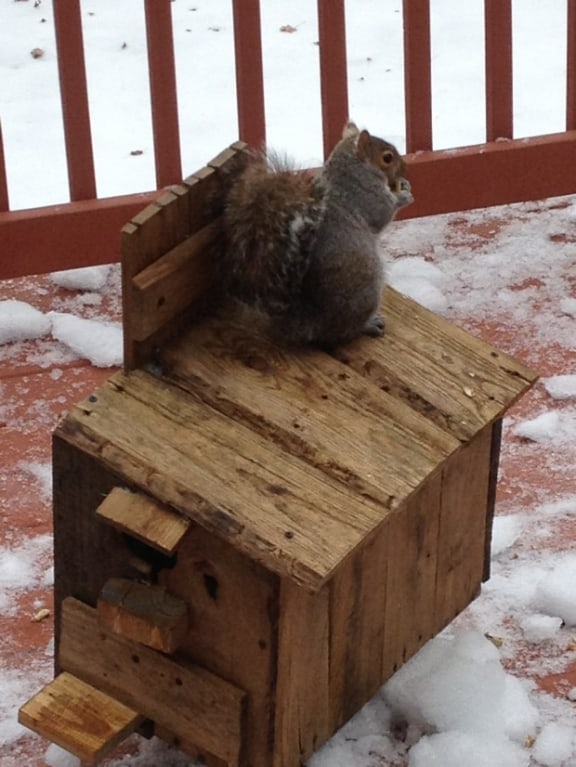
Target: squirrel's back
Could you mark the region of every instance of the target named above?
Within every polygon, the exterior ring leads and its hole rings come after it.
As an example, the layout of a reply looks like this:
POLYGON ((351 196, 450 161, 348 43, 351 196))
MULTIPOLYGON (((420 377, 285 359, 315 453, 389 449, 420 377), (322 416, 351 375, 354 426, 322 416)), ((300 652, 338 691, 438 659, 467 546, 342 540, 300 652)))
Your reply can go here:
POLYGON ((333 345, 362 334, 380 335, 385 325, 378 312, 384 281, 384 269, 377 245, 379 233, 393 218, 397 210, 412 201, 409 184, 404 178, 404 161, 393 146, 350 123, 345 128, 343 137, 314 181, 307 175, 276 166, 261 155, 255 156, 231 187, 223 216, 226 241, 226 284, 230 294, 264 311, 271 319, 277 334, 292 342, 333 345))
POLYGON ((287 163, 274 156, 255 154, 228 194, 224 215, 224 225, 229 256, 226 260, 227 271, 225 278, 228 291, 237 298, 271 313, 283 312, 293 303, 304 273, 308 267, 309 259, 322 211, 322 199, 309 174, 289 169, 287 163))

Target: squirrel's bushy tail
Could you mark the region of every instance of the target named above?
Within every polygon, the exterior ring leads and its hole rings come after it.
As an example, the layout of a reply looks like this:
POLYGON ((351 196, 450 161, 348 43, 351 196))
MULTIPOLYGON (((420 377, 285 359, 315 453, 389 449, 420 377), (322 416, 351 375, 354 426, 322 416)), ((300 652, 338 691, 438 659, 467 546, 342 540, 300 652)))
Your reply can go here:
POLYGON ((224 214, 224 229, 226 241, 226 263, 225 286, 229 294, 274 316, 284 313, 294 302, 309 264, 318 224, 322 214, 322 200, 308 173, 291 170, 281 158, 254 153, 247 166, 233 184, 228 194, 224 214))

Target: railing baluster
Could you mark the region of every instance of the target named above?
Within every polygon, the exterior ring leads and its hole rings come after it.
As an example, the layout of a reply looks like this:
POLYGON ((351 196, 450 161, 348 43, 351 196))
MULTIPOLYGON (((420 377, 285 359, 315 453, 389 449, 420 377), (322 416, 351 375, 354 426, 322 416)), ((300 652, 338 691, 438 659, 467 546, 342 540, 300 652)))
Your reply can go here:
POLYGON ((170 0, 145 0, 145 9, 151 105, 157 187, 161 188, 181 180, 182 174, 174 51, 170 0))
POLYGON ((513 138, 513 81, 512 58, 512 21, 511 0, 485 0, 485 65, 486 87, 486 141, 493 141, 499 138, 513 138))
POLYGON ((96 193, 93 153, 88 100, 80 5, 78 0, 54 0, 53 8, 58 60, 61 97, 70 194, 72 201, 96 198, 96 193))
POLYGON ((318 18, 321 90, 324 154, 326 158, 341 137, 343 127, 348 117, 348 95, 345 9, 343 0, 318 0, 318 18))
POLYGON ((254 148, 263 148, 266 138, 264 92, 260 11, 259 0, 233 0, 233 12, 238 120, 239 126, 239 138, 254 148))
POLYGON ((429 0, 403 0, 404 42, 404 67, 406 126, 406 152, 432 149, 431 43, 430 38, 430 13, 429 0))
POLYGON ((566 118, 566 130, 576 130, 576 0, 568 0, 567 7, 567 79, 566 118))
POLYGON ((6 169, 1 120, 0 123, 0 211, 9 211, 9 204, 8 187, 6 169))

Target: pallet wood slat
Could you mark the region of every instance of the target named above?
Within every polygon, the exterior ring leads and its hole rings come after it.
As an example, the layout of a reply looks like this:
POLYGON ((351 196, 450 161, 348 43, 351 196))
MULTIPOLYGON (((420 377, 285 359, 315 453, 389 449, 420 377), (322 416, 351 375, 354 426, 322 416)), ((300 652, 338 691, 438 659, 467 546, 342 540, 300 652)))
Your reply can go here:
POLYGON ((330 718, 329 683, 329 594, 327 588, 316 594, 308 594, 286 578, 281 584, 280 605, 280 619, 278 643, 279 655, 283 662, 278 667, 277 690, 277 705, 275 713, 275 740, 276 744, 273 767, 294 767, 296 754, 301 763, 305 762, 312 754, 332 733, 330 718))
POLYGON ((141 493, 131 491, 126 488, 115 487, 106 497, 98 507, 96 512, 99 517, 115 527, 133 536, 163 553, 169 555, 173 554, 190 526, 190 521, 164 505, 141 493))
POLYGON ((219 222, 215 220, 177 245, 136 275, 132 281, 132 295, 134 318, 132 325, 132 337, 138 341, 143 341, 159 330, 209 290, 215 279, 214 263, 198 257, 215 241, 219 228, 219 222))
MULTIPOLYGON (((241 424, 206 409, 192 397, 183 397, 181 391, 148 373, 134 371, 128 375, 118 374, 95 395, 74 408, 73 420, 77 421, 70 439, 121 475, 127 483, 137 485, 150 494, 160 494, 166 502, 205 527, 231 541, 242 550, 277 573, 291 576, 308 589, 318 590, 337 565, 386 516, 387 510, 365 498, 358 497, 354 490, 301 461, 241 424), (186 461, 193 461, 195 468, 192 476, 186 461)), ((57 432, 66 439, 66 421, 57 432)))
POLYGON ((489 421, 496 419, 504 408, 514 403, 536 380, 537 376, 520 363, 429 311, 406 300, 389 286, 385 292, 382 310, 387 320, 387 335, 384 343, 371 345, 353 344, 340 351, 339 358, 377 385, 392 392, 397 398, 405 400, 410 406, 424 413, 461 441, 469 440, 489 421), (423 337, 427 338, 425 345, 418 341, 423 337))
POLYGON ((99 595, 97 606, 98 622, 107 630, 128 639, 168 654, 174 653, 182 643, 188 631, 189 625, 188 609, 184 601, 170 594, 161 586, 139 583, 125 578, 112 578, 105 583, 99 595))
POLYGON ((61 667, 112 696, 177 734, 182 733, 233 767, 238 767, 242 736, 242 726, 245 695, 243 691, 196 665, 188 663, 177 663, 160 653, 103 630, 99 625, 96 610, 72 598, 66 598, 63 603, 62 618, 62 636, 59 648, 59 660, 61 667))
POLYGON ((63 672, 20 708, 18 718, 20 723, 71 752, 86 764, 93 765, 105 757, 123 740, 140 726, 144 719, 141 714, 71 674, 63 672))

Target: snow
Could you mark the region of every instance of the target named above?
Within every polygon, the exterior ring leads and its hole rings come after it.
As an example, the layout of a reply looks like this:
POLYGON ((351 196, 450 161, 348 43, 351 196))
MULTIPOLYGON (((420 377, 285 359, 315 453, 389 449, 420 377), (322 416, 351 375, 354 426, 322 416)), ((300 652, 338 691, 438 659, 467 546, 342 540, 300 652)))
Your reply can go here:
POLYGON ((111 272, 111 265, 104 265, 102 266, 96 266, 80 268, 51 273, 51 278, 54 283, 59 286, 69 290, 82 290, 99 291, 104 288, 111 272))
POLYGON ((122 363, 123 355, 123 349, 122 328, 120 324, 81 318, 68 314, 52 312, 48 315, 52 322, 52 335, 71 349, 80 357, 88 360, 97 367, 107 367, 118 366, 122 363))
MULTIPOLYGON (((501 339, 502 347, 544 374, 528 403, 505 420, 501 477, 512 494, 499 496, 491 544, 492 574, 481 595, 445 632, 428 643, 308 763, 308 767, 572 767, 576 764, 575 687, 568 681, 551 695, 534 680, 567 673, 576 663, 576 555, 565 549, 575 542, 576 340, 576 198, 559 199, 395 223, 381 236, 390 285, 475 334, 487 327, 501 339), (546 469, 554 480, 530 495, 530 478, 520 470, 546 469), (542 369, 541 348, 550 351, 542 369)), ((12 377, 20 365, 44 373, 51 384, 68 395, 81 359, 105 369, 122 363, 122 332, 118 321, 120 275, 116 265, 54 273, 17 299, 0 300, 0 362, 12 377)), ((0 101, 12 207, 31 207, 68 199, 50 4, 22 2, 0 6, 0 29, 12 28, 0 47, 0 101), (28 53, 34 46, 46 50, 36 61, 28 53)), ((99 0, 84 16, 98 191, 102 195, 153 189, 152 131, 148 108, 143 15, 141 0, 125 0, 119 16, 115 0, 99 0)), ((184 174, 192 172, 236 138, 231 5, 221 0, 191 4, 173 1, 184 174), (219 60, 219 67, 204 66, 198 78, 197 62, 219 60)), ((322 157, 317 62, 317 28, 308 0, 288 4, 262 2, 269 142, 304 165, 317 165, 322 157), (286 110, 298 102, 298 119, 286 120, 286 110), (295 32, 278 31, 289 22, 295 32)), ((458 3, 432 1, 434 126, 435 145, 449 147, 483 140, 482 2, 458 3)), ((350 112, 357 122, 387 136, 403 150, 404 138, 401 4, 382 4, 375 19, 372 0, 355 0, 348 21, 350 112)), ((518 136, 563 129, 565 35, 561 27, 562 5, 514 0, 515 113, 518 136)), ((4 536, 0 550, 0 612, 12 621, 44 604, 53 580, 51 534, 21 529, 14 499, 0 499, 4 536)), ((16 718, 17 708, 51 676, 53 644, 43 644, 30 664, 7 654, 0 663, 0 759, 3 767, 18 767, 29 762, 17 751, 26 740, 16 718)), ((20 414, 18 397, 26 400, 25 382, 15 389, 0 383, 0 427, 27 437, 39 429, 48 436, 56 423, 44 396, 20 414)), ((51 468, 47 451, 16 456, 23 497, 29 492, 48 518, 51 493, 51 468)), ((131 753, 106 762, 114 767, 189 767, 193 761, 155 739, 131 741, 131 753)), ((42 747, 48 767, 76 767, 80 762, 56 746, 42 747)))
POLYGON ((49 320, 39 311, 32 306, 22 301, 14 300, 2 300, 0 304, 0 344, 38 338, 47 334, 50 330, 51 325, 49 320))
POLYGON ((543 379, 543 383, 546 390, 551 397, 556 400, 576 399, 576 374, 570 375, 561 375, 553 376, 543 379))
POLYGON ((546 614, 560 617, 568 626, 576 626, 576 555, 572 554, 558 560, 553 570, 540 581, 536 588, 535 601, 540 610, 546 614))
POLYGON ((574 752, 576 734, 573 728, 551 722, 544 726, 534 745, 533 756, 544 767, 561 767, 570 759, 574 752))

